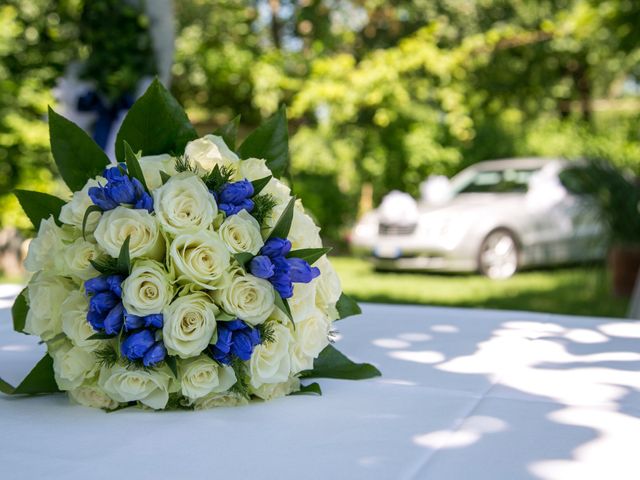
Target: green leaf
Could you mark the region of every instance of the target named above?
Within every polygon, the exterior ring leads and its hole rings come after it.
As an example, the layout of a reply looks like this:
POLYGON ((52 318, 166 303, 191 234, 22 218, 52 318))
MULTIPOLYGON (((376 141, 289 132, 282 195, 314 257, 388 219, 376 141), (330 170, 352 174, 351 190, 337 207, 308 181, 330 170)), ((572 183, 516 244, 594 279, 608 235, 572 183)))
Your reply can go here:
POLYGON ((87 338, 87 340, 106 340, 115 338, 115 336, 113 335, 109 335, 105 333, 96 333, 87 338))
POLYGON ((173 374, 176 379, 179 379, 178 375, 177 362, 175 357, 168 355, 167 355, 165 359, 165 362, 173 374))
POLYGON ((83 217, 82 226, 82 234, 84 239, 86 240, 85 232, 86 228, 86 224, 91 213, 96 212, 102 212, 102 209, 96 205, 92 205, 87 208, 83 217))
POLYGON ((116 144, 116 156, 119 162, 125 158, 124 141, 127 141, 134 151, 141 151, 145 155, 153 155, 165 153, 181 154, 186 144, 198 136, 182 108, 177 101, 159 81, 155 79, 142 97, 138 99, 128 112, 117 135, 116 144))
POLYGON ((38 363, 18 386, 14 387, 0 378, 0 391, 8 395, 21 394, 31 395, 58 392, 60 391, 56 383, 53 370, 53 360, 47 353, 38 363))
POLYGON ((214 135, 221 136, 226 144, 231 150, 235 150, 238 128, 240 121, 240 115, 238 115, 227 124, 220 127, 214 132, 214 135))
POLYGON ((167 181, 172 177, 164 171, 162 170, 159 171, 159 172, 161 179, 163 185, 167 183, 167 181))
POLYGON ((52 214, 54 218, 58 223, 58 218, 62 207, 66 202, 60 198, 44 193, 17 189, 14 192, 22 208, 32 223, 35 229, 38 230, 41 220, 46 219, 52 214))
POLYGON ((143 172, 139 163, 137 155, 134 152, 129 144, 125 140, 124 142, 125 160, 129 177, 138 179, 146 191, 149 192, 144 176, 143 172))
POLYGON ((279 178, 286 173, 289 163, 288 129, 285 106, 279 109, 277 113, 261 125, 248 136, 238 150, 239 155, 244 159, 255 157, 266 159, 267 165, 271 170, 275 176, 279 178))
POLYGON ((27 301, 27 288, 24 288, 17 297, 13 305, 11 310, 12 314, 13 324, 14 331, 21 333, 25 333, 24 331, 26 320, 26 318, 29 308, 27 301))
POLYGON ((107 156, 99 146, 78 126, 55 112, 49 107, 49 126, 51 150, 60 174, 65 182, 72 191, 77 191, 82 189, 88 180, 100 174, 110 162, 107 156))
POLYGON ((254 190, 254 194, 253 195, 254 197, 258 195, 260 193, 273 177, 274 176, 270 175, 269 176, 258 179, 255 180, 251 182, 253 186, 254 190))
POLYGON ((230 321, 235 319, 238 318, 234 315, 229 314, 223 311, 220 311, 215 317, 216 321, 230 321))
POLYGON ((130 253, 129 250, 130 237, 128 236, 121 247, 121 248, 117 262, 118 269, 124 272, 130 273, 131 269, 130 253))
POLYGON ((354 380, 366 379, 382 375, 377 368, 370 364, 364 363, 359 364, 352 361, 340 352, 332 345, 328 345, 314 362, 314 369, 303 372, 301 377, 308 378, 315 378, 319 377, 354 380))
POLYGON ((322 395, 321 387, 316 381, 308 385, 301 385, 300 390, 296 392, 291 393, 290 395, 322 395))
POLYGON ((299 258, 304 260, 311 265, 324 255, 333 249, 330 247, 325 248, 315 248, 301 249, 290 251, 287 257, 290 258, 299 258))
POLYGON ((283 299, 279 293, 275 290, 275 304, 288 318, 292 323, 295 330, 295 326, 289 304, 286 299, 283 299))
POLYGON ((336 305, 337 310, 339 315, 339 319, 343 319, 350 316, 357 315, 363 313, 357 302, 347 295, 342 293, 336 305))
POLYGON ((248 252, 240 252, 242 253, 237 253, 233 255, 237 262, 244 268, 248 262, 254 258, 254 255, 248 252))
POLYGON ((286 239, 290 229, 293 217, 294 211, 294 207, 296 198, 292 197, 278 220, 275 225, 268 238, 281 238, 286 239))

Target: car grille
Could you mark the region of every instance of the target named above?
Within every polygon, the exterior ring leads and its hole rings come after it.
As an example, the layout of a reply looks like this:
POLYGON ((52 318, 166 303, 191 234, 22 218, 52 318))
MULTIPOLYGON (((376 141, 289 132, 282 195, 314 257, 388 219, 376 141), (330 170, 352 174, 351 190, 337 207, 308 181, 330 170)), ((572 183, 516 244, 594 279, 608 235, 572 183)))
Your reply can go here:
POLYGON ((379 235, 408 235, 413 234, 416 228, 416 224, 403 225, 397 224, 388 224, 381 223, 379 226, 379 235))

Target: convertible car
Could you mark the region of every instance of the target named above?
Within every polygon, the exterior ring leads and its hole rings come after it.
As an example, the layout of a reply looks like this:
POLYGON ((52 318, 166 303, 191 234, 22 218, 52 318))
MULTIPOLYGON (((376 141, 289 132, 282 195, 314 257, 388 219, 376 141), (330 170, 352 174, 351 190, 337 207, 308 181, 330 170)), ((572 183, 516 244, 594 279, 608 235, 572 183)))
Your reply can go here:
POLYGON ((354 252, 370 256, 379 270, 478 271, 491 278, 499 279, 512 277, 520 268, 597 260, 605 256, 604 228, 591 201, 584 196, 571 192, 562 181, 562 171, 570 165, 568 160, 541 158, 517 158, 481 162, 466 169, 450 180, 443 177, 429 179, 421 185, 422 197, 418 202, 403 192, 391 192, 382 202, 379 208, 364 215, 351 232, 350 241, 354 252))

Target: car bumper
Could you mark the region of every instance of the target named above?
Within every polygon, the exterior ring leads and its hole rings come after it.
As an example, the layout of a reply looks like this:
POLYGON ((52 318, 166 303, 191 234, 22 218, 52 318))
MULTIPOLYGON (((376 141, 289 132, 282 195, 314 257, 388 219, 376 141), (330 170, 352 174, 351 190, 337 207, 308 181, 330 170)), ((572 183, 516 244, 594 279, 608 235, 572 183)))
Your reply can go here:
POLYGON ((375 243, 359 244, 352 243, 352 252, 357 255, 369 257, 377 268, 385 270, 443 271, 452 272, 472 272, 477 270, 476 250, 470 248, 463 242, 453 247, 435 243, 431 244, 419 241, 410 237, 379 237, 375 243))

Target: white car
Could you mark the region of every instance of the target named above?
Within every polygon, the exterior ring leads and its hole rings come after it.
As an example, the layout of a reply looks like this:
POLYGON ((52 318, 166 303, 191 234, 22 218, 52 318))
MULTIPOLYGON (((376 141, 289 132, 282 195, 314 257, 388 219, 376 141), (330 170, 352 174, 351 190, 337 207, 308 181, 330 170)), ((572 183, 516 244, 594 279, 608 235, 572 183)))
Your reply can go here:
POLYGON ((353 252, 371 256, 379 269, 473 272, 478 271, 492 278, 509 278, 520 268, 597 260, 605 256, 604 230, 593 204, 585 197, 573 194, 563 185, 559 174, 571 163, 565 160, 541 158, 519 158, 481 162, 466 169, 449 181, 443 177, 430 179, 421 186, 423 199, 416 201, 406 193, 392 192, 383 201, 379 208, 363 216, 351 232, 350 241, 353 252))

